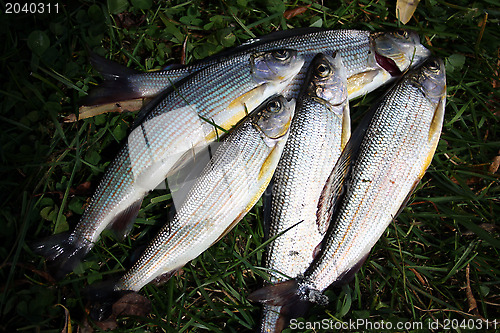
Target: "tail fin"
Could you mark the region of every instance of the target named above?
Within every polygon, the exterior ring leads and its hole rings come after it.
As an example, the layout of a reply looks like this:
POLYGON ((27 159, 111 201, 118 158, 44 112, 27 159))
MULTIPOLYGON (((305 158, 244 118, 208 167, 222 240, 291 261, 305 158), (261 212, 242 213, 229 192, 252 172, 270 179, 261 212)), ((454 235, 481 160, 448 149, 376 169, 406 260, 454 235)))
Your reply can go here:
POLYGON ((298 276, 298 278, 267 286, 255 291, 248 296, 249 301, 259 302, 267 305, 286 306, 293 304, 299 304, 299 302, 307 302, 317 303, 321 305, 326 305, 328 302, 328 298, 319 291, 314 289, 303 283, 302 278, 298 276))
POLYGON ((94 68, 102 74, 104 81, 97 87, 92 90, 89 95, 82 100, 83 104, 88 106, 135 99, 143 97, 141 92, 132 85, 128 80, 129 76, 140 73, 136 71, 93 53, 91 53, 90 60, 94 68))
POLYGON ((248 297, 249 301, 258 302, 269 305, 279 306, 283 306, 288 304, 292 304, 296 303, 300 301, 300 297, 298 289, 299 285, 296 280, 292 279, 287 281, 275 284, 272 284, 257 290, 251 293, 248 297))
POLYGON ((86 243, 76 242, 71 236, 70 232, 66 232, 51 236, 33 245, 33 251, 45 257, 47 261, 48 267, 54 277, 59 280, 69 273, 81 262, 83 258, 89 251, 91 246, 90 242, 86 243))

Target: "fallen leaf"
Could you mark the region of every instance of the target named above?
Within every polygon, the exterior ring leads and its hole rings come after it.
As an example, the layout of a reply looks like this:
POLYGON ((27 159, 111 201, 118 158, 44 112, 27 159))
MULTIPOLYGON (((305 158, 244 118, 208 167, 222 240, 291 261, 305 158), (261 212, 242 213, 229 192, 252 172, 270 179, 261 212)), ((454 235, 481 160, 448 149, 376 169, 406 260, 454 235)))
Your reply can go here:
POLYGON ((63 122, 67 123, 76 122, 77 120, 77 118, 75 114, 70 114, 70 115, 64 118, 63 117, 63 122))
POLYGON ((105 331, 108 330, 113 330, 117 328, 118 328, 117 322, 116 321, 116 317, 112 316, 110 318, 104 321, 99 322, 95 322, 95 323, 100 329, 105 331))
POLYGON ((116 19, 116 22, 117 26, 123 28, 128 29, 132 27, 137 27, 142 25, 145 21, 146 17, 144 14, 140 15, 135 15, 129 12, 124 12, 115 15, 116 19))
POLYGON ((413 15, 420 0, 397 0, 396 9, 396 15, 400 21, 401 23, 405 24, 410 20, 413 15))
POLYGON ((124 295, 117 300, 112 306, 111 311, 111 315, 104 320, 93 322, 102 330, 113 330, 118 328, 117 319, 120 316, 130 316, 143 317, 150 313, 151 309, 151 302, 145 297, 135 292, 129 292, 124 295))
POLYGON ((302 14, 307 11, 307 9, 312 5, 306 5, 308 6, 299 7, 292 9, 286 10, 283 15, 285 19, 290 19, 301 14, 302 14))
POLYGON ((188 37, 186 34, 186 36, 183 43, 182 48, 181 60, 181 64, 184 65, 186 64, 186 53, 188 37))
POLYGON ((70 316, 69 311, 66 307, 61 304, 57 304, 54 306, 60 306, 64 309, 65 313, 65 323, 61 333, 72 333, 72 329, 71 320, 70 316))
POLYGON ((492 162, 488 170, 491 173, 496 173, 498 170, 500 166, 500 151, 499 151, 498 155, 494 157, 492 162))
POLYGON ((472 311, 474 315, 479 316, 479 312, 477 307, 477 303, 473 295, 472 290, 470 284, 470 264, 467 264, 466 269, 466 293, 469 306, 469 310, 467 311, 471 312, 472 311))
POLYGON ((88 181, 78 185, 75 189, 71 188, 70 187, 69 193, 70 191, 70 195, 82 195, 87 194, 90 192, 91 188, 91 183, 92 182, 88 181))
POLYGON ((149 300, 145 297, 137 293, 133 292, 127 294, 122 297, 116 302, 112 306, 113 315, 115 318, 119 316, 137 316, 142 317, 147 315, 151 310, 151 304, 149 300))
MULTIPOLYGON (((79 120, 89 118, 98 115, 111 112, 116 112, 120 113, 125 112, 131 112, 139 110, 151 99, 133 99, 124 101, 98 105, 90 106, 81 106, 79 109, 79 120)), ((70 115, 67 122, 69 122, 73 119, 70 115)))

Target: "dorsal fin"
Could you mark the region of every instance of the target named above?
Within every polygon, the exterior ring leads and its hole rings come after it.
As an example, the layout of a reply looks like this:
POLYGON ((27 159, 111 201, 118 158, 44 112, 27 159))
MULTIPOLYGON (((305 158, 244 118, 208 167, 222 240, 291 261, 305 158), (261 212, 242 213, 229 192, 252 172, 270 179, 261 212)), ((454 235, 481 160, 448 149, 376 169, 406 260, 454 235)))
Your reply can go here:
POLYGON ((292 29, 275 31, 260 37, 253 38, 243 43, 239 46, 235 48, 235 50, 242 49, 247 49, 251 47, 287 38, 297 37, 302 35, 329 30, 329 29, 314 27, 304 27, 302 28, 296 28, 292 29))

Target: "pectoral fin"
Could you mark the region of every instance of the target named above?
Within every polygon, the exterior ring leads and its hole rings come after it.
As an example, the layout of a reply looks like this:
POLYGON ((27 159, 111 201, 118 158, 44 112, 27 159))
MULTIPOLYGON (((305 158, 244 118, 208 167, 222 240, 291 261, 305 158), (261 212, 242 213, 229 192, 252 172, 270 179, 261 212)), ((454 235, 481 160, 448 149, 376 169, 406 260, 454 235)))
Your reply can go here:
POLYGON ((422 166, 422 169, 418 177, 421 179, 425 173, 431 163, 437 147, 441 133, 444 120, 445 107, 446 101, 445 97, 442 97, 436 107, 435 111, 430 127, 428 136, 428 140, 429 150, 427 155, 422 166))
POLYGON ((142 198, 131 205, 121 212, 115 217, 111 223, 109 228, 113 231, 118 239, 122 239, 126 237, 131 230, 134 222, 137 216, 142 204, 142 198))
POLYGON ((351 127, 350 110, 348 102, 347 102, 345 107, 343 111, 342 124, 341 144, 341 148, 343 151, 348 142, 351 135, 351 127))

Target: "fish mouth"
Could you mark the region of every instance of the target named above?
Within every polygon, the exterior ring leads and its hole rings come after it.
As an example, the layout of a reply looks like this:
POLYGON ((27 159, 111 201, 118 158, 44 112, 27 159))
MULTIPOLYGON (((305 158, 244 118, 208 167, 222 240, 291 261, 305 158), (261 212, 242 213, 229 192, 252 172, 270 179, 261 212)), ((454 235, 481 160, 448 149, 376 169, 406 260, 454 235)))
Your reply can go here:
POLYGON ((403 73, 401 71, 395 62, 391 59, 387 57, 383 56, 376 52, 374 52, 376 61, 378 64, 380 66, 385 70, 392 76, 399 76, 403 73))

